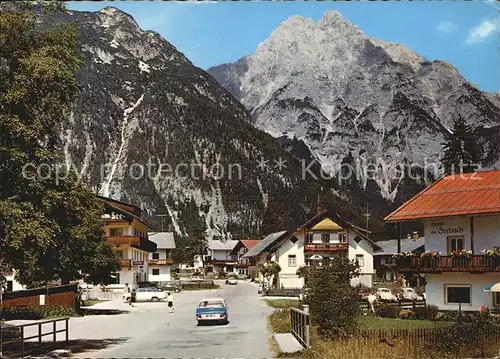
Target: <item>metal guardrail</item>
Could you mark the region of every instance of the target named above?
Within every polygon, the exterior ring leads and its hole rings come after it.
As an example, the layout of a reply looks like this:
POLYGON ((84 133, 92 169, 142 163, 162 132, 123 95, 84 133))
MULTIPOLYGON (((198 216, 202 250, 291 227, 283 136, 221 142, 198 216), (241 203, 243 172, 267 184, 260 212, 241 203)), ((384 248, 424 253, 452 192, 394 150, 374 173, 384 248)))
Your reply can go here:
POLYGON ((57 333, 65 333, 65 342, 69 342, 69 317, 62 318, 20 325, 12 326, 13 330, 17 332, 18 328, 20 332, 20 338, 14 340, 6 341, 0 340, 0 353, 3 353, 3 349, 10 344, 14 344, 19 343, 19 350, 20 358, 24 358, 25 354, 36 351, 43 347, 43 343, 42 338, 46 336, 53 335, 53 341, 48 346, 54 345, 57 341, 57 333), (25 328, 35 326, 38 328, 38 332, 36 335, 25 337, 25 328), (38 347, 33 349, 25 350, 25 344, 32 339, 38 339, 38 347), (52 331, 44 333, 42 331, 42 325, 52 323, 52 331), (57 322, 65 322, 65 328, 57 330, 57 322))
POLYGON ((296 308, 290 308, 291 318, 291 333, 297 340, 305 349, 310 348, 310 322, 309 305, 303 305, 303 311, 296 308))

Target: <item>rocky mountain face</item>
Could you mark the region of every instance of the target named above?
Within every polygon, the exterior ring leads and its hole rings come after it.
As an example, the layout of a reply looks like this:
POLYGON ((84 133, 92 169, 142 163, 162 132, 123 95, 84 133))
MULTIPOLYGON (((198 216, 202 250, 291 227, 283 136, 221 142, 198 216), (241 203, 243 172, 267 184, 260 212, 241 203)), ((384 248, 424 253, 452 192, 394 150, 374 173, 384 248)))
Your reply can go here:
POLYGON ((400 168, 412 164, 412 173, 433 180, 431 173, 439 172, 442 146, 455 118, 460 115, 481 128, 481 141, 485 150, 484 166, 500 168, 500 102, 498 94, 486 94, 465 80, 453 66, 443 61, 429 61, 402 45, 384 42, 367 36, 357 27, 349 23, 337 11, 329 11, 318 22, 298 16, 293 16, 281 24, 266 41, 260 44, 254 53, 233 63, 213 67, 207 71, 251 112, 253 125, 283 141, 294 155, 306 152, 305 156, 313 156, 328 175, 335 177, 349 164, 355 170, 357 185, 365 189, 372 184, 376 194, 389 202, 401 202, 404 184, 420 186, 424 183, 417 179, 402 179, 400 168))
MULTIPOLYGON (((227 233, 244 236, 263 234, 284 228, 294 228, 310 215, 304 212, 304 205, 311 210, 316 200, 318 184, 302 177, 301 164, 283 148, 276 139, 254 127, 248 111, 208 74, 196 67, 182 54, 155 32, 141 30, 132 17, 115 8, 109 7, 97 12, 70 12, 45 21, 42 26, 50 26, 58 22, 73 22, 78 30, 84 64, 77 75, 81 91, 72 106, 70 120, 60 128, 62 162, 78 171, 84 180, 96 189, 99 194, 141 205, 146 214, 155 219, 155 214, 166 214, 165 230, 169 226, 180 235, 194 230, 205 231, 208 238, 224 237, 227 233), (283 166, 277 166, 281 158, 283 166)), ((353 206, 343 199, 331 199, 329 195, 325 200, 340 211, 353 212, 353 206)))

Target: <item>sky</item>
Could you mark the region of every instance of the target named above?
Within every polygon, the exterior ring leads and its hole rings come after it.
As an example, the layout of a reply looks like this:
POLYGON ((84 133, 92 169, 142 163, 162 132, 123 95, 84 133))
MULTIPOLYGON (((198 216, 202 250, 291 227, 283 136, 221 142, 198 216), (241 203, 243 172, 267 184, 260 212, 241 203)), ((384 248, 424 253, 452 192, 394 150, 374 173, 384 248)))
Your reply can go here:
POLYGON ((500 7, 489 1, 445 1, 405 2, 401 1, 375 2, 309 2, 267 1, 168 2, 144 1, 120 2, 67 2, 70 10, 97 11, 107 6, 114 6, 132 15, 142 29, 156 31, 183 53, 197 66, 206 69, 212 66, 235 61, 244 56, 253 53, 259 44, 270 36, 273 30, 292 15, 300 15, 318 21, 327 10, 338 10, 347 20, 356 25, 368 36, 391 42, 401 43, 430 60, 445 60, 457 67, 464 77, 484 91, 500 93, 500 7))

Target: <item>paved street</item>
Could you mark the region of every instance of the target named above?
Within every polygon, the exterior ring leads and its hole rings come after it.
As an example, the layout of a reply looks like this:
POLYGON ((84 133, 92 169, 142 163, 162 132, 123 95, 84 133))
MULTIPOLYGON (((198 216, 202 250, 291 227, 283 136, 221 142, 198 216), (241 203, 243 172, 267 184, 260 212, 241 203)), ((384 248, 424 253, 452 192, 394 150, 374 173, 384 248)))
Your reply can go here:
POLYGON ((101 350, 84 352, 75 355, 76 358, 145 357, 196 357, 200 358, 215 357, 235 358, 250 357, 269 358, 271 354, 268 343, 270 336, 267 330, 266 317, 271 311, 262 300, 258 298, 256 285, 239 281, 238 285, 225 287, 219 290, 185 292, 175 295, 175 314, 168 313, 166 303, 140 303, 127 314, 100 316, 89 316, 70 320, 70 340, 107 341, 114 343, 101 350), (195 306, 205 296, 221 296, 227 299, 229 310, 230 323, 225 326, 197 326, 195 315, 195 306))

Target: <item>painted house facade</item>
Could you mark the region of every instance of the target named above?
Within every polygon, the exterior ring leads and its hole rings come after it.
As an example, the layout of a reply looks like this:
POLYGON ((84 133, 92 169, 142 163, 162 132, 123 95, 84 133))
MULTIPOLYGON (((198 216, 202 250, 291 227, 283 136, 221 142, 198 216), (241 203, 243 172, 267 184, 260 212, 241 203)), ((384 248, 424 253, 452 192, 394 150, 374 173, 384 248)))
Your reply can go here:
POLYGON ((244 257, 245 254, 256 245, 261 241, 258 240, 243 239, 245 240, 239 240, 235 247, 234 247, 230 255, 236 256, 237 262, 234 272, 241 276, 249 276, 249 270, 250 262, 249 258, 244 257))
POLYGON ((157 248, 156 252, 148 253, 148 264, 149 268, 148 273, 148 282, 167 282, 171 280, 171 267, 174 263, 172 256, 172 252, 175 248, 175 243, 174 234, 171 232, 151 232, 149 235, 149 239, 156 244, 157 248))
POLYGON ((299 278, 297 271, 301 266, 316 265, 322 265, 326 259, 334 259, 339 256, 346 257, 359 263, 361 276, 352 280, 351 284, 372 287, 374 274, 373 259, 373 253, 380 249, 375 243, 368 239, 361 229, 350 223, 344 221, 337 216, 325 210, 319 210, 316 216, 312 218, 293 232, 280 232, 274 233, 264 239, 262 244, 258 245, 246 254, 255 264, 251 269, 255 271, 259 262, 270 260, 280 263, 281 271, 275 283, 278 287, 287 288, 300 288, 304 286, 303 278, 299 278), (266 244, 266 239, 273 242, 266 244))
POLYGON ((495 248, 500 248, 500 170, 443 177, 386 217, 386 221, 393 222, 414 220, 423 221, 425 230, 425 251, 441 252, 441 256, 431 261, 424 258, 413 258, 410 264, 401 266, 400 273, 424 273, 427 284, 426 289, 427 302, 443 310, 456 310, 460 307, 466 311, 478 311, 482 305, 492 308, 500 309, 500 257, 484 255, 483 250, 493 250, 489 253, 495 253, 495 248))
POLYGON ((203 265, 207 274, 212 273, 217 275, 219 272, 234 273, 237 263, 238 265, 237 255, 231 253, 238 242, 237 240, 229 240, 224 242, 216 240, 209 240, 207 244, 206 254, 204 256, 203 261, 203 265))
POLYGON ((147 281, 149 268, 148 263, 148 254, 156 252, 156 244, 152 242, 148 239, 148 230, 153 229, 146 221, 141 218, 142 210, 137 206, 105 197, 97 196, 97 199, 105 206, 105 212, 102 217, 106 239, 120 259, 121 266, 120 270, 112 275, 116 279, 115 284, 123 285, 128 282, 133 288, 137 287, 139 283, 147 281))

